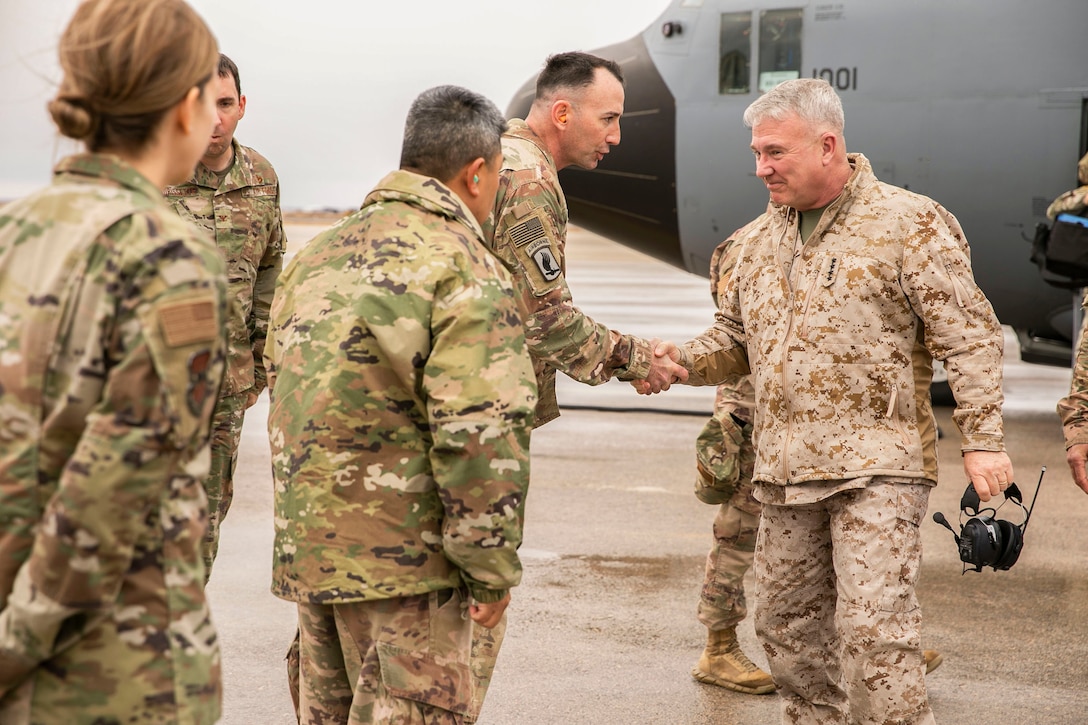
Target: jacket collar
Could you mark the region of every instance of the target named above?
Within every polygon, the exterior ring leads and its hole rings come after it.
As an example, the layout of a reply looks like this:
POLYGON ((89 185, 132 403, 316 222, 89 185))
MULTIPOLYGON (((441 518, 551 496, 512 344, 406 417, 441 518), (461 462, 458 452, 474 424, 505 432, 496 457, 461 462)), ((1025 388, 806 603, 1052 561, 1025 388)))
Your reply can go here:
POLYGON ((483 235, 480 225, 457 194, 437 179, 406 170, 397 170, 384 177, 366 197, 361 208, 388 201, 400 201, 414 205, 452 220, 458 221, 470 229, 479 240, 483 243, 483 235))
POLYGON ((214 189, 219 192, 224 192, 246 187, 257 186, 266 182, 254 174, 252 159, 235 137, 231 142, 233 153, 233 161, 228 173, 221 182, 217 174, 206 167, 202 162, 198 163, 193 175, 188 182, 197 186, 214 189))
POLYGON ((54 183, 60 182, 64 176, 86 177, 107 179, 136 192, 153 199, 161 199, 161 191, 137 170, 117 156, 105 153, 80 153, 62 159, 54 169, 54 183))
POLYGON ((542 156, 546 158, 553 170, 555 170, 555 161, 551 154, 540 137, 536 135, 524 120, 515 118, 509 121, 507 131, 503 135, 524 140, 532 144, 538 148, 542 156))

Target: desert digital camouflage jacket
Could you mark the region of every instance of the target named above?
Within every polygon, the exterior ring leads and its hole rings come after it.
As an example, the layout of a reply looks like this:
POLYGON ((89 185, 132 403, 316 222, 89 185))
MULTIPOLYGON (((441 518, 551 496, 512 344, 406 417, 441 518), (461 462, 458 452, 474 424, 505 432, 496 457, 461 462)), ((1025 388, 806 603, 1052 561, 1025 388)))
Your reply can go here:
MULTIPOLYGON (((1088 334, 1088 314, 1083 319, 1078 346, 1074 359, 1073 372, 1069 394, 1058 402, 1057 410, 1062 422, 1066 448, 1079 444, 1088 443, 1088 334)), ((1088 311, 1088 291, 1082 301, 1082 310, 1088 311)))
POLYGON ((517 549, 522 537, 523 506, 529 480, 529 435, 535 403, 535 382, 509 273, 483 243, 479 225, 454 192, 432 178, 400 170, 387 176, 367 197, 361 209, 310 242, 288 265, 276 289, 266 356, 271 385, 269 428, 275 489, 274 593, 286 599, 316 603, 348 602, 415 595, 466 584, 477 601, 499 601, 521 578, 517 549))
POLYGON ((1052 202, 1047 211, 1047 215, 1053 222, 1061 213, 1068 213, 1084 217, 1088 211, 1088 153, 1080 159, 1078 166, 1078 180, 1080 184, 1078 188, 1065 192, 1052 202))
POLYGON ((199 480, 207 473, 209 423, 225 367, 226 278, 220 254, 198 229, 176 216, 148 180, 113 156, 88 154, 62 160, 52 186, 0 210, 0 722, 149 722, 210 723, 218 721, 220 701, 218 643, 205 600, 200 543, 206 523, 206 500, 199 480))
POLYGON ((210 234, 225 257, 233 306, 228 320, 229 348, 229 367, 222 394, 240 393, 251 389, 258 394, 266 387, 263 351, 267 334, 268 316, 277 278, 282 268, 286 242, 283 230, 278 177, 270 162, 255 150, 242 145, 234 138, 234 164, 221 183, 217 175, 202 164, 198 165, 192 178, 183 185, 165 187, 164 194, 179 214, 193 221, 210 234))
POLYGON ((526 335, 540 391, 535 423, 537 427, 560 416, 555 390, 556 369, 580 382, 595 385, 609 381, 613 375, 624 380, 646 378, 653 352, 647 341, 613 331, 591 319, 574 305, 565 277, 565 249, 568 214, 555 163, 541 141, 523 121, 514 118, 502 139, 503 165, 494 210, 484 226, 485 238, 496 252, 512 268, 526 326, 526 335))
POLYGON ((681 348, 693 384, 715 383, 751 367, 756 394, 754 443, 758 454, 754 480, 778 485, 889 474, 937 481, 935 426, 928 394, 934 357, 944 360, 958 405, 954 414, 966 450, 1003 450, 1001 411, 1003 336, 991 306, 973 280, 967 244, 957 220, 941 206, 928 198, 877 181, 865 157, 851 153, 852 174, 841 196, 829 206, 806 244, 800 246, 797 211, 777 205, 735 234, 739 257, 723 289, 716 325, 681 348))

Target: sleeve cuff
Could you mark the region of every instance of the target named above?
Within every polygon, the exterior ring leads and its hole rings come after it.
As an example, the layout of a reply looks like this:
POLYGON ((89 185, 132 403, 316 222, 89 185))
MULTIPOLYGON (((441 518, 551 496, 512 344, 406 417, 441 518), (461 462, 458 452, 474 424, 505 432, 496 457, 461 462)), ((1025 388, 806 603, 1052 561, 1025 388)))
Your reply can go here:
POLYGON ((509 591, 508 589, 497 590, 480 588, 473 587, 469 587, 469 593, 476 602, 485 604, 498 602, 505 598, 509 591))

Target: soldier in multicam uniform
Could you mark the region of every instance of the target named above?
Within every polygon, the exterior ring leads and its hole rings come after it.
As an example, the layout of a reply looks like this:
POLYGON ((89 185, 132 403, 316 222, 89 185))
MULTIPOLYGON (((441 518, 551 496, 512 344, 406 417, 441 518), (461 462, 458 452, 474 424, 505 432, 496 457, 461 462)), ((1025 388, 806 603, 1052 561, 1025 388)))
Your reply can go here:
MULTIPOLYGON (((557 172, 571 165, 592 170, 619 140, 624 101, 623 74, 617 63, 578 51, 550 56, 537 80, 535 98, 526 120, 513 119, 502 139, 503 166, 493 211, 483 226, 486 240, 513 271, 539 391, 534 425, 541 426, 561 415, 554 388, 557 369, 583 384, 598 385, 613 379, 644 380, 653 392, 664 390, 676 379, 686 377, 686 372, 666 357, 655 357, 652 352, 657 340, 649 341, 609 329, 575 307, 565 276, 566 265, 565 250, 568 210, 557 172)), ((485 694, 505 630, 505 623, 477 637, 477 693, 485 694)))
POLYGON ((557 369, 578 381, 595 386, 616 377, 623 380, 647 380, 654 392, 667 388, 673 378, 687 374, 665 358, 654 358, 652 342, 610 330, 575 308, 565 277, 565 248, 568 211, 557 173, 570 165, 592 170, 619 140, 624 94, 622 70, 616 63, 584 53, 572 52, 551 56, 537 79, 536 95, 527 120, 513 119, 503 137, 503 167, 493 213, 484 225, 485 238, 512 269, 526 323, 526 335, 540 390, 535 425, 540 426, 560 416, 554 388, 557 369))
POLYGON ((38 723, 216 723, 220 715, 220 654, 205 598, 201 549, 206 501, 199 479, 207 472, 210 419, 225 366, 226 279, 221 258, 201 232, 172 213, 158 189, 191 173, 215 121, 212 77, 218 53, 215 40, 201 19, 181 0, 89 0, 78 7, 59 43, 64 80, 49 109, 61 133, 84 142, 89 152, 62 159, 50 187, 0 209, 0 521, 0 721, 6 725, 38 723), (146 27, 171 28, 168 37, 143 32, 146 27))
POLYGON ((1078 188, 1065 192, 1051 203, 1047 210, 1047 215, 1053 222, 1061 213, 1068 213, 1079 216, 1084 216, 1088 210, 1088 153, 1080 159, 1078 166, 1078 180, 1080 184, 1078 188))
POLYGON ((301 723, 461 723, 476 716, 470 664, 472 626, 493 627, 499 622, 522 573, 517 553, 529 475, 528 448, 537 389, 510 275, 484 244, 479 222, 489 214, 498 182, 501 134, 507 124, 493 104, 475 93, 448 85, 425 92, 414 102, 408 116, 400 170, 389 175, 368 195, 361 209, 309 243, 283 272, 274 301, 266 355, 271 393, 269 428, 275 484, 274 594, 298 603, 301 638, 301 723))
MULTIPOLYGON (((708 555, 697 615, 708 631, 707 644, 691 674, 696 680, 748 694, 768 694, 776 687, 770 675, 757 667, 743 651, 737 638, 736 627, 747 614, 744 577, 752 565, 762 504, 756 499, 753 478, 755 455, 752 439, 755 393, 749 375, 726 376, 716 391, 714 411, 696 440, 697 473, 694 492, 700 501, 720 506, 713 524, 714 543, 708 555)), ((727 240, 714 251, 710 264, 711 292, 717 306, 719 299, 719 287, 724 284, 735 261, 737 247, 727 240)), ((927 675, 939 666, 943 659, 937 650, 924 650, 927 675)))
POLYGON ((954 417, 961 432, 965 473, 984 502, 1006 489, 1013 467, 1004 449, 1001 415, 1002 332, 993 310, 973 279, 966 240, 954 217, 930 199, 877 181, 865 156, 845 153, 841 102, 827 83, 813 78, 785 82, 755 101, 746 112, 758 174, 770 189, 771 209, 732 236, 739 256, 723 287, 716 325, 679 349, 665 343, 656 350, 682 361, 692 384, 720 383, 728 375, 752 372, 756 398, 754 429, 756 496, 763 505, 754 561, 759 596, 755 624, 781 695, 783 723, 934 723, 925 688, 916 584, 921 553, 919 528, 937 472, 936 429, 928 394, 933 356, 944 360, 958 404, 954 417))
POLYGON ((183 184, 166 188, 163 192, 178 213, 207 231, 226 258, 233 306, 227 323, 229 344, 228 367, 213 421, 212 466, 204 485, 209 501, 209 520, 203 552, 208 577, 217 554, 220 529, 233 499, 233 481, 245 411, 254 404, 266 386, 263 351, 267 334, 268 316, 277 278, 281 270, 286 242, 283 230, 277 174, 268 160, 256 151, 239 143, 233 135, 246 110, 246 96, 241 94, 239 70, 230 57, 220 55, 216 88, 217 123, 203 158, 190 179, 183 184))

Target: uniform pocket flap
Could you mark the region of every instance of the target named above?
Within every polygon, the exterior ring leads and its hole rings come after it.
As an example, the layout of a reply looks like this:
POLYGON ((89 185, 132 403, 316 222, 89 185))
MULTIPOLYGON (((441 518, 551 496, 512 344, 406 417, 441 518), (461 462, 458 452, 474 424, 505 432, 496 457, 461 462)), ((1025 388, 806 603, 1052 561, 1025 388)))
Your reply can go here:
POLYGON ((377 648, 383 685, 393 696, 423 703, 459 714, 467 713, 471 704, 473 683, 469 666, 462 662, 452 659, 447 660, 432 654, 409 650, 378 641, 377 648))

